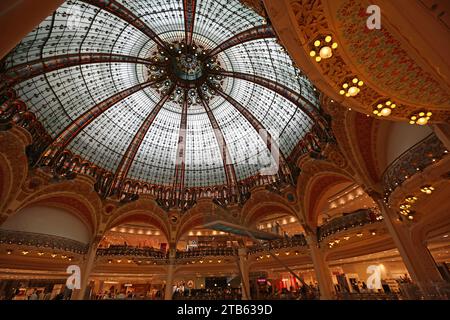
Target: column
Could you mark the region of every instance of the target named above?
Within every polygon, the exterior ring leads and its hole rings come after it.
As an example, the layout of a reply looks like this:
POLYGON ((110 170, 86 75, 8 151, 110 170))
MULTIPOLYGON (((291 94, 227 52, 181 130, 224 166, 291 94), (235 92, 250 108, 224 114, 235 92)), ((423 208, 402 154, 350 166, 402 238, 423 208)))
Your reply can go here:
POLYGON ((334 299, 334 288, 332 280, 331 273, 329 269, 322 250, 319 246, 317 239, 315 234, 307 234, 306 237, 314 267, 320 291, 320 300, 330 300, 334 299))
POLYGON ((446 149, 450 151, 450 125, 445 123, 439 123, 441 124, 436 124, 432 125, 435 134, 444 145, 446 149))
POLYGON ((417 284, 427 299, 432 299, 435 295, 434 285, 441 283, 443 280, 438 270, 434 260, 427 247, 424 239, 412 239, 409 227, 403 222, 398 221, 396 212, 387 206, 387 205, 382 199, 376 199, 376 201, 379 206, 388 230, 394 241, 413 281, 417 284))
POLYGON ((165 291, 165 300, 172 300, 173 296, 173 282, 175 269, 176 255, 176 251, 175 247, 171 246, 169 248, 169 262, 167 268, 167 277, 165 291))
POLYGON ((54 12, 65 0, 2 0, 0 3, 0 30, 7 31, 0 33, 0 59, 7 55, 22 39, 44 20, 54 12))
POLYGON ((239 248, 238 250, 239 262, 239 267, 241 276, 242 288, 242 300, 251 300, 250 289, 249 273, 248 262, 247 249, 245 248, 239 248))
POLYGON ((97 238, 91 242, 88 253, 85 256, 80 267, 81 271, 81 279, 80 290, 75 290, 72 294, 72 298, 76 300, 84 300, 89 283, 89 278, 95 263, 96 254, 99 243, 99 238, 97 238))

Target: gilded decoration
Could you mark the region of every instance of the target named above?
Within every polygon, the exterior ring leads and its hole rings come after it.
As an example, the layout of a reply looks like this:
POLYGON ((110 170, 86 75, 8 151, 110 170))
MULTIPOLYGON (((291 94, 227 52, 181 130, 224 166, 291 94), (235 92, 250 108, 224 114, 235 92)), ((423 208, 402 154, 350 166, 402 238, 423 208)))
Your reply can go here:
POLYGON ((370 79, 385 92, 395 92, 396 97, 405 101, 426 106, 430 104, 437 107, 449 107, 450 96, 432 76, 421 68, 408 54, 401 46, 400 42, 392 36, 386 28, 379 30, 369 30, 366 25, 366 8, 360 1, 352 0, 346 0, 336 13, 337 24, 334 29, 339 30, 339 36, 350 53, 352 58, 356 64, 364 70, 364 75, 370 79))

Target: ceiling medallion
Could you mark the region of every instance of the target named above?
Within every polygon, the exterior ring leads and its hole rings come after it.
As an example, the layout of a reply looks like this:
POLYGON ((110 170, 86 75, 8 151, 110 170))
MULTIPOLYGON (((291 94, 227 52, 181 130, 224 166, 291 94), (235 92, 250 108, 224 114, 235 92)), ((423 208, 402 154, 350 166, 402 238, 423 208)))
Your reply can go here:
POLYGON ((150 80, 162 79, 153 86, 162 96, 170 94, 169 99, 181 105, 187 102, 188 106, 198 105, 202 103, 202 99, 208 102, 218 93, 213 88, 222 88, 224 77, 220 75, 212 74, 222 70, 221 64, 216 57, 208 57, 208 51, 203 47, 195 44, 189 45, 183 42, 177 42, 175 43, 167 44, 168 51, 161 48, 154 52, 150 59, 151 63, 148 67, 148 76, 150 80), (173 92, 169 92, 173 86, 174 88, 173 92))

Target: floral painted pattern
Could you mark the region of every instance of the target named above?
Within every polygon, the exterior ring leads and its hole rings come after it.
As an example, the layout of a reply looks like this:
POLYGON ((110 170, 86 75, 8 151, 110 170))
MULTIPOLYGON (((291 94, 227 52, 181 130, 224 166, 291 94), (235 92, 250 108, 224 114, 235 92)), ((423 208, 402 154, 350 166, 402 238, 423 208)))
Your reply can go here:
POLYGON ((391 92, 396 92, 397 97, 411 103, 436 106, 449 106, 450 96, 431 75, 423 70, 408 54, 386 28, 379 30, 369 30, 366 26, 368 15, 365 8, 361 5, 360 1, 348 0, 340 7, 336 17, 339 24, 336 29, 340 31, 340 36, 346 43, 356 64, 364 68, 365 74, 381 89, 391 92))

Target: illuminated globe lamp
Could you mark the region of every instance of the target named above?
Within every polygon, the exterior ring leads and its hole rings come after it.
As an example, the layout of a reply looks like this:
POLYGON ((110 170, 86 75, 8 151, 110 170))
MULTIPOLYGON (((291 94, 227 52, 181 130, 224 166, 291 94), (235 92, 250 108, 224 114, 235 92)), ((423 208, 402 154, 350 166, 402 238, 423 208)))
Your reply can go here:
POLYGON ((360 88, 364 85, 363 81, 355 77, 350 81, 345 82, 342 86, 342 88, 340 91, 340 95, 344 95, 347 97, 354 97, 359 94, 361 90, 360 88))
POLYGON ((413 125, 415 124, 423 126, 423 125, 427 125, 432 116, 432 112, 421 111, 421 112, 414 114, 410 116, 410 121, 409 123, 413 125))
POLYGON ((419 199, 415 196, 409 196, 405 198, 405 202, 410 203, 408 204, 413 204, 419 199))
POLYGON ((425 185, 427 186, 423 186, 420 188, 421 192, 422 192, 428 195, 432 194, 432 193, 435 189, 434 187, 430 185, 425 185))
POLYGON ((383 103, 380 103, 376 105, 373 111, 373 114, 378 116, 379 117, 387 117, 390 115, 391 115, 393 108, 394 110, 397 106, 396 104, 389 100, 383 103))
POLYGON ((338 45, 336 42, 332 42, 332 37, 328 35, 322 38, 318 39, 313 43, 313 47, 311 51, 310 52, 310 56, 316 59, 314 60, 319 63, 320 61, 331 58, 333 55, 333 50, 337 49, 338 45))

